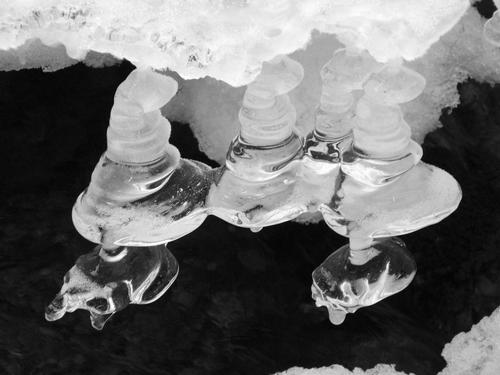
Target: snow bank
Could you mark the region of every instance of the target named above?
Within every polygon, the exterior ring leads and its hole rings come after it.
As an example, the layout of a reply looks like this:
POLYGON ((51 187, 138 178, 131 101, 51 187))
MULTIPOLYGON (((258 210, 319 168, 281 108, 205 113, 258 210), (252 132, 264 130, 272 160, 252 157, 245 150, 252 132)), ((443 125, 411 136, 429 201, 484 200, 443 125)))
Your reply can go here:
MULTIPOLYGON (((500 307, 493 312, 491 316, 483 318, 480 322, 473 326, 469 332, 462 332, 455 336, 450 343, 446 344, 442 354, 447 362, 447 367, 437 375, 496 375, 500 374, 500 307)), ((350 371, 343 367, 338 365, 313 369, 307 369, 296 367, 274 375, 404 375, 407 373, 395 371, 394 365, 379 364, 373 368, 365 371, 358 368, 350 371)))

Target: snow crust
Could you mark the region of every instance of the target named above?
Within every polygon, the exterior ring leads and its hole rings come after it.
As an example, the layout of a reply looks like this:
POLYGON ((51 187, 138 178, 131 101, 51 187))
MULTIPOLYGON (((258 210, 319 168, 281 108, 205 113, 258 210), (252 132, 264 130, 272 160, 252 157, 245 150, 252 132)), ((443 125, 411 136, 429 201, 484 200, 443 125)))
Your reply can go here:
POLYGON ((500 374, 500 308, 497 308, 491 316, 483 318, 479 323, 473 326, 469 332, 463 332, 455 336, 451 342, 446 345, 442 353, 449 365, 439 375, 496 375, 500 374))
POLYGON ((379 62, 399 57, 412 60, 420 56, 458 21, 469 5, 469 0, 312 0, 308 1, 294 0, 127 0, 13 0, 0 2, 0 50, 16 49, 37 38, 49 46, 64 45, 69 56, 81 61, 89 50, 111 54, 118 58, 125 58, 137 65, 175 71, 186 80, 209 76, 236 86, 244 85, 252 81, 260 71, 261 64, 280 54, 288 54, 304 47, 309 42, 312 30, 337 34, 342 41, 369 51, 379 62))
MULTIPOLYGON (((454 337, 450 343, 446 344, 442 354, 447 362, 447 366, 437 375, 496 375, 500 374, 500 306, 490 316, 483 318, 480 322, 473 326, 470 331, 460 333, 454 337)), ((379 364, 373 368, 366 370, 356 368, 352 371, 338 365, 334 365, 327 367, 308 369, 297 367, 275 374, 276 375, 413 375, 415 374, 396 371, 394 365, 379 364)))
POLYGON ((439 117, 443 108, 453 108, 460 102, 456 85, 469 77, 491 83, 500 82, 500 51, 485 42, 481 31, 485 20, 466 0, 431 1, 365 0, 313 0, 309 1, 283 0, 268 2, 257 0, 201 0, 179 1, 131 0, 125 3, 118 0, 101 1, 93 0, 17 0, 0 3, 0 70, 40 67, 48 71, 60 69, 80 61, 94 67, 110 65, 125 57, 138 65, 149 65, 164 70, 179 81, 180 91, 162 112, 170 120, 190 124, 202 150, 212 159, 223 163, 229 143, 239 131, 238 113, 245 88, 231 86, 247 83, 259 72, 261 62, 280 53, 286 53, 303 64, 306 74, 301 85, 289 94, 297 112, 297 126, 299 133, 305 134, 313 128, 313 114, 319 101, 321 83, 319 71, 336 49, 343 47, 341 41, 367 48, 376 58, 382 60, 397 56, 414 59, 407 65, 426 77, 427 85, 422 95, 402 107, 405 119, 411 126, 413 139, 420 143, 428 132, 440 126, 439 117))
POLYGON ((408 374, 403 372, 396 371, 394 365, 379 364, 373 368, 365 371, 359 368, 356 368, 351 371, 341 366, 337 365, 313 369, 306 369, 298 367, 295 367, 283 372, 274 375, 415 375, 412 373, 408 374))

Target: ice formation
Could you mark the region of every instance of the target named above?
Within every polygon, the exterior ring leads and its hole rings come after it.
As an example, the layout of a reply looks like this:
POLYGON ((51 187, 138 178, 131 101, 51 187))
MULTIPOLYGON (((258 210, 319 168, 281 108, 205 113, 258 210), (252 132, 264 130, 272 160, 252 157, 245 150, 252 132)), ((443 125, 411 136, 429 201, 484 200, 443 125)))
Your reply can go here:
MULTIPOLYGON (((107 132, 107 149, 94 170, 89 187, 78 198, 73 210, 73 221, 78 231, 87 239, 100 245, 100 250, 81 257, 69 273, 61 290, 47 310, 46 319, 53 320, 79 308, 90 310, 93 327, 101 329, 109 317, 130 303, 146 303, 164 293, 177 273, 177 262, 169 261, 164 267, 169 275, 145 300, 142 293, 155 280, 158 267, 158 245, 165 245, 197 229, 208 215, 214 215, 232 224, 258 231, 263 227, 294 219, 305 213, 320 212, 329 226, 338 233, 349 238, 349 244, 336 251, 313 272, 312 296, 318 306, 326 306, 332 323, 341 324, 346 315, 400 291, 410 283, 415 273, 416 265, 401 240, 390 237, 411 232, 439 221, 456 209, 461 197, 460 189, 453 177, 439 169, 421 162, 422 149, 410 137, 410 130, 398 105, 412 99, 423 90, 425 79, 404 66, 399 58, 384 64, 375 61, 367 52, 355 49, 338 50, 322 70, 322 95, 317 110, 314 130, 304 139, 295 131, 296 111, 287 94, 299 85, 304 75, 302 65, 289 57, 279 56, 265 63, 260 74, 247 86, 239 113, 240 132, 230 145, 224 166, 212 169, 201 163, 181 158, 177 149, 169 143, 170 124, 158 110, 175 95, 178 86, 173 79, 144 68, 135 69, 117 89, 107 132), (108 301, 101 310, 95 311, 94 300, 108 301), (146 248, 141 257, 134 255, 139 247, 146 248), (147 249, 155 250, 149 258, 147 249)), ((175 259, 164 246, 169 259, 175 259)))
MULTIPOLYGON (((422 94, 411 101, 401 105, 404 116, 412 130, 412 138, 420 144, 427 133, 440 126, 439 119, 444 108, 452 108, 458 105, 459 99, 457 84, 470 77, 482 82, 493 83, 500 82, 500 48, 496 48, 486 41, 483 35, 483 26, 486 20, 477 12, 476 8, 471 7, 454 27, 429 48, 424 55, 410 62, 405 65, 425 77, 427 84, 422 94)), ((201 150, 214 160, 223 164, 227 145, 238 132, 237 111, 244 90, 210 78, 195 80, 179 80, 181 92, 163 109, 163 113, 172 120, 189 123, 199 142, 201 150)), ((304 66, 305 72, 304 81, 289 95, 297 111, 297 131, 304 136, 311 131, 314 125, 315 108, 321 96, 321 78, 318 72, 331 57, 333 52, 344 46, 332 35, 315 33, 306 48, 289 55, 304 66)))
MULTIPOLYGON (((108 65, 120 58, 127 58, 140 66, 147 65, 174 70, 186 78, 208 76, 213 78, 178 80, 182 89, 163 111, 169 119, 191 124, 202 150, 211 158, 223 164, 227 145, 238 133, 237 112, 244 89, 232 87, 223 81, 230 70, 242 68, 238 63, 248 58, 263 45, 272 45, 273 41, 256 31, 266 27, 265 10, 258 1, 196 1, 197 6, 190 9, 190 2, 172 1, 165 3, 143 0, 137 0, 116 6, 118 0, 103 2, 42 0, 36 1, 17 0, 0 4, 0 70, 40 67, 50 71, 76 63, 79 59, 92 66, 108 65), (210 48, 210 55, 218 58, 204 63, 199 57, 210 48), (259 16, 254 16, 253 10, 260 7, 259 16), (161 60, 159 66, 152 63, 157 57, 161 60), (75 59, 66 55, 64 45, 75 59), (237 14, 248 15, 235 21, 237 14), (229 68, 225 62, 235 61, 229 68), (43 45, 38 38, 53 47, 43 45), (235 53, 239 58, 230 60, 235 53), (250 24, 255 28, 247 31, 250 24)), ((312 130, 314 110, 320 96, 320 78, 317 72, 346 39, 340 36, 346 30, 358 32, 357 42, 364 44, 380 59, 385 58, 373 51, 380 42, 376 36, 385 33, 383 40, 392 45, 384 50, 413 60, 407 65, 427 78, 427 85, 421 96, 400 106, 412 130, 412 136, 419 144, 428 132, 438 127, 442 108, 457 106, 459 98, 455 85, 469 77, 488 82, 500 82, 500 50, 484 42, 483 25, 485 21, 467 1, 459 0, 436 1, 402 1, 389 0, 367 1, 329 1, 325 0, 298 2, 288 1, 266 2, 270 12, 281 9, 286 16, 287 3, 302 20, 313 19, 313 24, 278 17, 276 22, 287 24, 282 29, 283 40, 277 39, 278 48, 267 59, 284 52, 289 53, 305 67, 305 76, 302 84, 289 95, 297 111, 297 131, 304 136, 312 130), (415 54, 402 55, 403 46, 414 48, 415 54), (322 20, 328 18, 334 27, 322 27, 322 20), (397 29, 386 27, 393 22, 403 26, 397 29), (322 11, 322 17, 316 17, 314 10, 322 11)), ((234 85, 249 82, 259 71, 244 68, 242 75, 248 74, 244 80, 235 76, 227 81, 234 85)))
POLYGON ((59 319, 67 312, 72 312, 78 309, 84 309, 90 312, 92 326, 96 329, 101 330, 112 315, 123 309, 129 304, 145 304, 153 302, 162 296, 176 279, 179 269, 176 259, 164 245, 147 247, 124 247, 107 250, 99 246, 93 251, 78 258, 75 265, 67 273, 64 278, 64 283, 61 290, 48 307, 46 311, 46 318, 50 321, 59 319))
POLYGON ((261 63, 281 54, 288 54, 306 45, 313 29, 327 33, 334 33, 358 48, 367 50, 381 62, 400 56, 410 61, 420 56, 457 22, 469 5, 468 0, 408 0, 403 2, 395 0, 334 0, 299 1, 295 0, 264 1, 260 0, 171 0, 167 1, 149 0, 132 0, 125 3, 120 0, 97 1, 77 0, 17 0, 0 3, 0 48, 5 50, 17 48, 37 37, 46 45, 63 44, 69 56, 75 59, 83 59, 88 51, 109 53, 119 58, 125 58, 137 65, 176 71, 184 78, 189 79, 210 76, 238 86, 251 82, 259 74, 261 63))
MULTIPOLYGON (((456 335, 450 343, 446 344, 442 354, 448 365, 436 375, 496 375, 500 373, 500 307, 493 312, 491 316, 483 318, 480 322, 473 326, 469 332, 463 332, 456 335)), ((308 369, 297 367, 275 374, 278 375, 413 375, 400 372, 395 370, 394 365, 380 364, 371 369, 364 370, 357 368, 351 371, 339 365, 334 365, 327 367, 308 369)))

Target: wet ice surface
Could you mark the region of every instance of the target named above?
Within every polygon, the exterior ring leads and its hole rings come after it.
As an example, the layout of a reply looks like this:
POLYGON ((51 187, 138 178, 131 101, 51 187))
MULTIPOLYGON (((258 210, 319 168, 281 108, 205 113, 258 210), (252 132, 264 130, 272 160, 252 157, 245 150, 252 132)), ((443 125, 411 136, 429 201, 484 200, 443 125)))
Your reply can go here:
POLYGON ((92 251, 79 257, 74 266, 65 274, 63 286, 46 310, 45 315, 46 319, 50 321, 58 320, 68 312, 72 312, 78 309, 89 310, 92 327, 100 331, 109 319, 117 312, 121 311, 130 304, 149 304, 160 298, 168 289, 176 279, 179 269, 178 263, 175 258, 165 245, 144 247, 120 247, 110 250, 105 250, 102 246, 98 246, 92 251))
MULTIPOLYGON (((88 323, 88 313, 80 310, 52 324, 43 319, 44 309, 59 288, 63 276, 77 258, 93 247, 73 229, 70 213, 75 198, 85 187, 96 161, 104 149, 105 133, 114 90, 132 69, 128 66, 93 71, 78 66, 49 75, 35 71, 1 74, 1 150, 8 169, 1 188, 4 198, 1 208, 0 303, 0 371, 12 374, 38 373, 47 374, 207 374, 216 373, 261 374, 281 371, 293 366, 316 367, 337 363, 349 368, 372 368, 378 363, 396 363, 398 370, 419 374, 434 374, 445 365, 440 353, 443 347, 456 333, 466 330, 500 304, 498 242, 499 208, 491 203, 500 195, 499 157, 500 89, 471 83, 461 86, 463 107, 442 119, 447 127, 429 136, 424 147, 424 160, 452 173, 463 187, 464 198, 457 212, 442 223, 402 237, 418 263, 419 269, 411 286, 401 293, 356 313, 340 326, 332 326, 325 311, 316 308, 310 297, 310 273, 334 250, 346 242, 323 224, 306 226, 290 223, 264 229, 258 233, 233 227, 216 218, 210 218, 192 234, 168 245, 180 264, 179 277, 163 298, 151 305, 127 308, 107 323, 105 331, 95 332, 88 323)), ((172 141, 182 152, 184 157, 203 160, 186 128, 174 124, 172 141)))

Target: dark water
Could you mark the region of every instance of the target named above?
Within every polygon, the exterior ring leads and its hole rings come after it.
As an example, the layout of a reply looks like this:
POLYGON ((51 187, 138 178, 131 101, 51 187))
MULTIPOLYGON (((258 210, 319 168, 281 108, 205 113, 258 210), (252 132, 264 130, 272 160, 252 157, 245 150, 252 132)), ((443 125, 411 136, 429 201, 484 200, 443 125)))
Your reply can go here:
MULTIPOLYGON (((265 374, 295 366, 315 367, 337 363, 352 369, 355 365, 366 369, 378 363, 395 363, 398 369, 421 375, 434 374, 446 364, 439 354, 444 344, 460 331, 466 330, 500 304, 500 90, 469 81, 460 87, 463 104, 451 113, 443 114, 444 128, 429 135, 424 145, 424 160, 446 169, 456 177, 464 191, 463 201, 457 212, 443 222, 403 237, 420 266, 417 276, 409 288, 397 295, 348 317, 342 326, 330 326, 325 310, 315 308, 310 297, 310 273, 323 259, 346 241, 322 224, 306 226, 290 223, 264 229, 256 234, 229 225, 211 217, 194 233, 169 245, 181 265, 180 277, 164 297, 152 305, 132 306, 121 312, 100 333, 91 329, 87 312, 77 311, 52 324, 43 320, 44 308, 59 289, 64 274, 79 256, 93 248, 73 229, 70 214, 74 199, 87 185, 94 166, 105 147, 105 131, 115 89, 132 68, 129 64, 96 70, 79 65, 52 74, 34 70, 0 74, 0 150, 2 161, 0 220, 0 374, 182 374, 265 374)), ((186 157, 204 160, 188 127, 174 124, 172 140, 186 157)))

